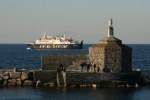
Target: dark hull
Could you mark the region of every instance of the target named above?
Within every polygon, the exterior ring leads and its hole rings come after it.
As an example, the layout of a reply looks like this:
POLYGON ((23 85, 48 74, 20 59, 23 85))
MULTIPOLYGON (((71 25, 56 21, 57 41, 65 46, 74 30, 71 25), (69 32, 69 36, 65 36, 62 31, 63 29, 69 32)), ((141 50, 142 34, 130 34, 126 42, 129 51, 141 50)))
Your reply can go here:
POLYGON ((28 48, 35 49, 82 49, 83 45, 84 44, 28 44, 28 48))

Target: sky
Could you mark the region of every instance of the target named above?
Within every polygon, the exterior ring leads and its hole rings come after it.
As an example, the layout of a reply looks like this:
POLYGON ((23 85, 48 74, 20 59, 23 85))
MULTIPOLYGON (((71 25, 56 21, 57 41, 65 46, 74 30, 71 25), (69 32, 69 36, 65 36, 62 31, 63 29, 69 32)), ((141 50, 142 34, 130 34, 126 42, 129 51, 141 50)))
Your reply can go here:
POLYGON ((45 32, 49 35, 56 35, 60 32, 66 32, 67 36, 74 38, 76 40, 83 40, 87 43, 96 43, 100 40, 107 35, 107 26, 109 18, 113 18, 115 36, 120 39, 127 44, 146 44, 150 43, 150 4, 150 0, 0 0, 0 43, 25 43, 32 42, 38 38, 43 34, 40 32, 45 32))

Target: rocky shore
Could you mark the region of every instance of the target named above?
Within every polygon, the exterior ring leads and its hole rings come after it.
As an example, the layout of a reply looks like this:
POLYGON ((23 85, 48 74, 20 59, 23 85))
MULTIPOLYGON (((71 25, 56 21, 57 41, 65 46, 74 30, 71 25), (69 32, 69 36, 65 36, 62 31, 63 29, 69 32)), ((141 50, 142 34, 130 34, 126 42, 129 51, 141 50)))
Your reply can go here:
POLYGON ((25 70, 7 69, 1 69, 0 72, 0 87, 19 86, 24 86, 43 87, 84 87, 137 87, 143 85, 150 84, 150 74, 147 72, 141 72, 123 73, 112 73, 106 74, 86 72, 73 72, 69 71, 65 72, 65 82, 63 79, 64 77, 62 73, 57 73, 57 71, 39 70, 25 70), (59 85, 58 83, 59 80, 59 85))
POLYGON ((17 71, 14 69, 1 69, 0 72, 0 86, 33 86, 34 83, 33 78, 33 72, 31 71, 26 71, 28 70, 24 71, 17 71))

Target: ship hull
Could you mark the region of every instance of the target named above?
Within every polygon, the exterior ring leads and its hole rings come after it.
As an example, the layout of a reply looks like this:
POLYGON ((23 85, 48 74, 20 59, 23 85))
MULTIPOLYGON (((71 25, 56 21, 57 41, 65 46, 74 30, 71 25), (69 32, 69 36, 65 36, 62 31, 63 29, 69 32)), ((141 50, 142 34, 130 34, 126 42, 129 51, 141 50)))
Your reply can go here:
POLYGON ((33 49, 82 49, 83 48, 83 44, 28 44, 28 48, 33 49))

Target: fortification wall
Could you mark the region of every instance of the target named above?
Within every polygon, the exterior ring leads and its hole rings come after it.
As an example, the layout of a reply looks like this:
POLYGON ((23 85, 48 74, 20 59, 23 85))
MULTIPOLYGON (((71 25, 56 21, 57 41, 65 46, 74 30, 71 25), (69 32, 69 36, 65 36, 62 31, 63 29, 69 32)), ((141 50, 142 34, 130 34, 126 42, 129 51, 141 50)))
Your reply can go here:
MULTIPOLYGON (((144 76, 141 76, 141 72, 137 72, 121 73, 103 73, 95 72, 97 73, 91 72, 73 72, 67 71, 65 74, 65 78, 66 86, 70 87, 73 86, 91 86, 94 84, 98 87, 118 87, 122 86, 125 87, 128 85, 135 86, 135 84, 140 84, 144 81, 141 80, 144 78, 145 82, 149 82, 147 76, 142 74, 144 76)), ((31 70, 21 71, 9 71, 5 70, 5 71, 0 72, 0 86, 4 87, 5 86, 24 86, 45 87, 51 87, 58 86, 57 81, 58 77, 57 76, 58 74, 61 86, 64 86, 64 80, 62 80, 63 76, 62 73, 57 74, 57 72, 55 71, 35 70, 29 71, 31 70)))
POLYGON ((57 67, 61 64, 65 65, 64 66, 64 67, 68 67, 70 65, 77 65, 75 66, 80 65, 80 63, 87 60, 87 58, 88 60, 87 55, 65 55, 63 56, 43 56, 42 59, 42 70, 55 70, 56 72, 57 67))

